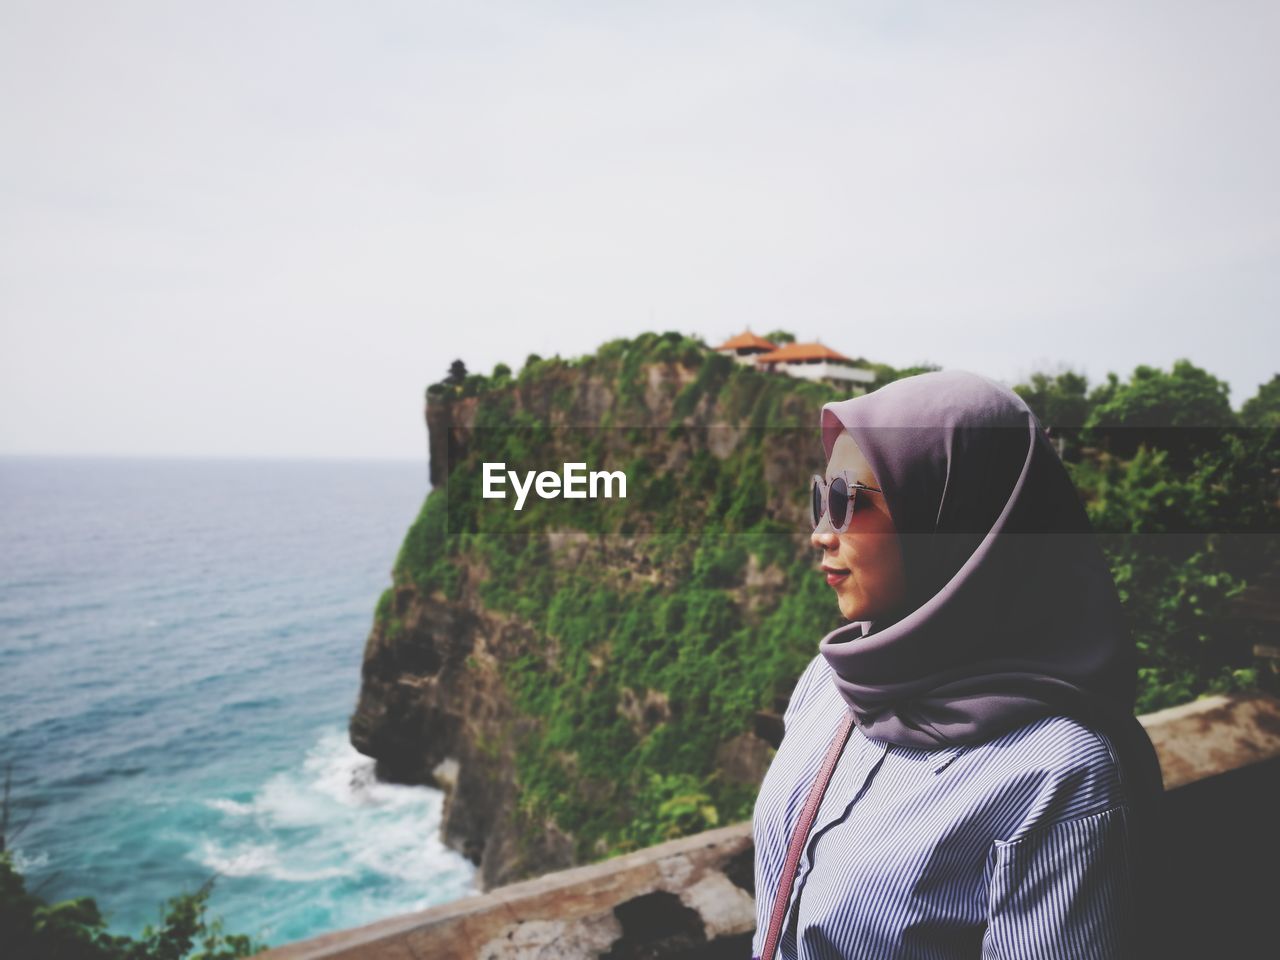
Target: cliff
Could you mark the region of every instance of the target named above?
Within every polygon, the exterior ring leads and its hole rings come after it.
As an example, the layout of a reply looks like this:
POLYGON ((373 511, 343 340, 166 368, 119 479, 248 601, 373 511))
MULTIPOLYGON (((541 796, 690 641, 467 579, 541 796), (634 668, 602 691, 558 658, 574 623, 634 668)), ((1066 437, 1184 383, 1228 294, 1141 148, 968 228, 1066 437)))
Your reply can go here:
POLYGON ((358 705, 350 723, 351 741, 388 780, 446 788, 443 839, 478 864, 484 886, 500 885, 747 818, 773 749, 757 731, 757 713, 775 708, 838 615, 815 569, 805 525, 807 480, 823 463, 816 425, 820 404, 839 395, 829 387, 747 369, 677 334, 608 343, 594 355, 573 361, 531 359, 515 378, 505 371, 430 390, 426 407, 434 486, 402 547, 366 644, 358 705), (590 470, 622 470, 627 476, 627 498, 529 499, 518 512, 508 500, 482 498, 482 462, 518 470, 559 470, 563 462, 584 462, 590 470))

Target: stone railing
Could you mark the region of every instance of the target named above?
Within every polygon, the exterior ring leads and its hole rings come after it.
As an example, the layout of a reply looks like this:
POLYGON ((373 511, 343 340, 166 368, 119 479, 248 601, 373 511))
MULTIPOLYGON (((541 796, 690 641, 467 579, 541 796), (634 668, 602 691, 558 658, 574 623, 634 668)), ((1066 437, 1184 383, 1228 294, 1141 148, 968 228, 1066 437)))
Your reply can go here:
MULTIPOLYGON (((602 862, 550 874, 421 911, 279 947, 259 956, 272 960, 435 960, 439 958, 480 958, 484 960, 544 960, 671 958, 749 958, 754 922, 751 824, 743 823, 669 842, 602 862)), ((1159 754, 1166 790, 1164 835, 1169 848, 1167 941, 1152 956, 1255 956, 1271 936, 1280 841, 1280 701, 1264 695, 1207 698, 1140 718, 1159 754)))

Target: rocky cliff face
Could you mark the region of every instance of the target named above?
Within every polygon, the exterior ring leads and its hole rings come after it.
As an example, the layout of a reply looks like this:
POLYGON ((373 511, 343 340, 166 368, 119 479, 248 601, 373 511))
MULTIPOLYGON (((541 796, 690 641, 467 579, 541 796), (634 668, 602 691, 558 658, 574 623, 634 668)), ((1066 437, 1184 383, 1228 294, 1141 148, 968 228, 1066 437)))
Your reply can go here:
POLYGON ((396 782, 434 785, 446 791, 442 831, 444 841, 480 866, 482 884, 487 887, 574 864, 573 853, 562 832, 549 823, 539 832, 529 832, 515 817, 518 798, 513 754, 522 736, 536 729, 537 722, 516 710, 500 676, 497 664, 537 647, 533 631, 516 620, 486 611, 467 586, 455 597, 419 595, 411 584, 396 587, 394 604, 404 627, 392 637, 381 625, 375 626, 366 645, 360 697, 350 725, 351 742, 361 752, 377 759, 378 777, 396 782))
MULTIPOLYGON (((358 705, 349 725, 353 746, 376 760, 379 777, 399 782, 436 785, 446 790, 443 839, 478 864, 484 886, 503 884, 648 842, 644 837, 680 835, 742 814, 773 753, 753 723, 753 709, 772 707, 808 658, 835 611, 824 609, 790 636, 782 606, 796 591, 797 570, 812 573, 803 527, 804 484, 821 460, 815 421, 826 388, 742 370, 691 347, 663 360, 662 343, 632 341, 609 357, 578 365, 544 360, 518 378, 433 395, 427 407, 434 489, 400 556, 366 645, 358 705), (485 514, 460 484, 475 484, 481 432, 496 421, 567 429, 605 464, 627 469, 634 485, 626 501, 582 531, 565 510, 520 532, 521 569, 508 569, 496 534, 485 540, 485 514), (775 546, 705 558, 698 539, 719 530, 718 508, 737 517, 725 528, 775 546), (738 658, 700 643, 703 633, 727 632, 768 661, 768 670, 726 680, 738 658), (612 613, 575 619, 561 614, 588 585, 612 613), (595 816, 600 809, 617 810, 652 826, 649 835, 595 816), (700 603, 720 612, 705 632, 688 622, 700 603), (620 625, 656 611, 661 627, 622 630, 620 625), (678 524, 692 515, 710 518, 701 530, 683 534, 678 524), (766 417, 803 426, 762 433, 766 417), (715 735, 689 744, 688 729, 704 733, 703 716, 715 735), (700 799, 684 803, 691 783, 702 783, 700 799), (449 502, 432 521, 432 498, 449 502), (655 643, 642 668, 637 648, 655 643), (736 474, 755 491, 748 496, 735 486, 736 474), (696 657, 720 676, 708 680, 696 657)), ((554 438, 538 459, 558 466, 565 442, 554 438)))

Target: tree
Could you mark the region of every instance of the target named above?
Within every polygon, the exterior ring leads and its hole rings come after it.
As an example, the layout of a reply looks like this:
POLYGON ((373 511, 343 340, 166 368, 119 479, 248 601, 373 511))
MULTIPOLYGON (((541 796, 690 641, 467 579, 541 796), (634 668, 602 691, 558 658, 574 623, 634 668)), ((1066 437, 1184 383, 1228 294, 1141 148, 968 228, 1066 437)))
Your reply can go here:
POLYGON ((1280 374, 1275 374, 1269 382, 1260 386, 1256 395, 1245 402, 1241 410, 1240 419, 1243 425, 1257 428, 1280 427, 1280 374))
MULTIPOLYGON (((1249 629, 1230 615, 1230 604, 1250 579, 1276 561, 1280 515, 1263 497, 1270 466, 1277 463, 1277 451, 1249 449, 1238 437, 1227 433, 1221 450, 1197 456, 1191 468, 1173 466, 1168 451, 1142 446, 1128 462, 1101 453, 1099 473, 1091 479, 1087 510, 1105 551, 1134 636, 1138 657, 1137 711, 1143 713, 1185 702, 1204 692, 1228 692, 1256 684, 1249 629), (1270 534, 1238 536, 1244 530, 1270 534)), ((1075 477, 1088 467, 1076 466, 1075 477)))
POLYGON ((1115 396, 1121 385, 1118 375, 1113 372, 1107 372, 1106 381, 1096 387, 1089 393, 1088 400, 1091 411, 1110 402, 1115 396))
POLYGON ((1088 396, 1088 380, 1083 374, 1070 370, 1064 370, 1054 374, 1047 372, 1035 372, 1029 378, 1028 382, 1015 385, 1013 389, 1031 408, 1043 426, 1050 429, 1083 427, 1088 417, 1091 405, 1088 396))
POLYGON ((1092 425, 1135 427, 1235 427, 1237 421, 1228 401, 1229 385, 1183 358, 1174 363, 1171 372, 1166 373, 1158 368, 1142 365, 1135 369, 1128 384, 1118 387, 1112 396, 1095 408, 1090 421, 1092 425))
POLYGON ((453 386, 461 386, 466 380, 468 373, 465 363, 460 359, 455 359, 450 366, 448 374, 444 382, 453 386))
POLYGON ((764 339, 768 340, 776 345, 780 345, 792 343, 796 342, 796 336, 792 333, 788 331, 780 329, 776 329, 764 335, 764 339))
POLYGON ((1142 444, 1168 450, 1173 465, 1187 467, 1196 454, 1217 447, 1225 430, 1236 426, 1239 421, 1229 404, 1229 385, 1185 359, 1179 359, 1168 373, 1158 368, 1143 365, 1136 367, 1127 385, 1112 379, 1101 393, 1087 420, 1091 441, 1104 443, 1115 454, 1128 459, 1142 444))
POLYGON ((895 368, 890 365, 881 363, 868 363, 860 360, 859 365, 871 369, 874 373, 876 378, 869 389, 876 390, 891 382, 924 373, 939 371, 941 366, 928 362, 924 362, 903 368, 895 368))

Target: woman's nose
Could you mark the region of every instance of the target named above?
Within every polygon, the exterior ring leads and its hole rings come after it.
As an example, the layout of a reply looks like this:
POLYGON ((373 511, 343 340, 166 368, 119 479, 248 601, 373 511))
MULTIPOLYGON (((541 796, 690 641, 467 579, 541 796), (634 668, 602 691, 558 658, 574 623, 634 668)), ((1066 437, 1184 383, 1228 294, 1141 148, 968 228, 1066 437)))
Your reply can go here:
POLYGON ((824 517, 817 528, 813 532, 811 536, 811 545, 816 549, 830 552, 835 550, 840 542, 838 536, 829 524, 828 520, 824 517))

